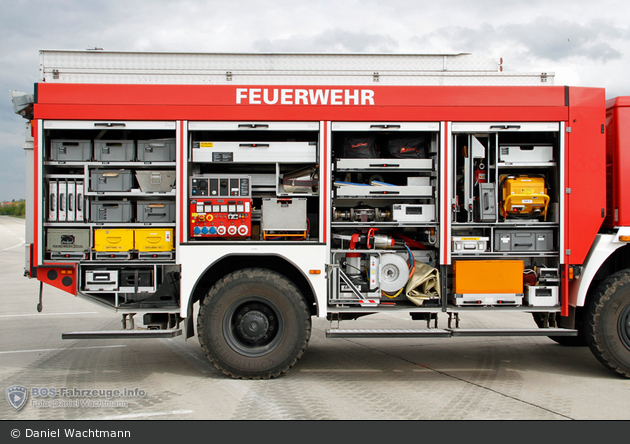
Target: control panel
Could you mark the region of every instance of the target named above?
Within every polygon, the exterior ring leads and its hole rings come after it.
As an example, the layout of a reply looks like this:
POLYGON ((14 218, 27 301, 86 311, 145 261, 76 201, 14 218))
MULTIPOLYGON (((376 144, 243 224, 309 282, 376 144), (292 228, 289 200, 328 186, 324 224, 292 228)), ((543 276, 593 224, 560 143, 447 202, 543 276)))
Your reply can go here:
POLYGON ((251 177, 243 175, 199 175, 190 177, 190 236, 194 239, 246 237, 251 235, 251 214, 252 210, 251 191, 251 177))

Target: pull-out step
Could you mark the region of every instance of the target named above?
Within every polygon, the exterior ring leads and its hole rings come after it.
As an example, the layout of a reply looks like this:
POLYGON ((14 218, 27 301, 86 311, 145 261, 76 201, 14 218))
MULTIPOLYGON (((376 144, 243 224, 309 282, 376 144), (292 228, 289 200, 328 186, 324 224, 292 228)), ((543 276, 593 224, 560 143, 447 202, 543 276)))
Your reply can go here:
POLYGON ((119 330, 72 332, 62 333, 62 339, 118 339, 141 338, 173 338, 182 334, 182 329, 176 330, 119 330))
POLYGON ((550 328, 520 329, 470 329, 450 328, 444 329, 431 328, 427 329, 332 329, 326 330, 326 337, 331 338, 433 338, 442 337, 505 336, 577 336, 578 331, 570 329, 550 328))

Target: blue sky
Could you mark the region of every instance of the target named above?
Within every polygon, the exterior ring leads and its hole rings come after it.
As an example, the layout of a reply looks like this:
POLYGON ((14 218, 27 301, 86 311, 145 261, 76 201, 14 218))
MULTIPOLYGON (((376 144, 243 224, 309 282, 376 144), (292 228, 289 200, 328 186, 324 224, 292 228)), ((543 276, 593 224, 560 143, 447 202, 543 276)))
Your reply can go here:
POLYGON ((447 54, 468 52, 491 58, 502 58, 505 71, 555 72, 554 84, 605 87, 609 98, 630 93, 627 75, 630 70, 630 3, 619 1, 538 1, 451 0, 441 1, 393 0, 384 1, 361 0, 270 0, 265 2, 246 0, 219 1, 57 0, 0 0, 0 91, 0 165, 0 201, 25 197, 25 169, 23 148, 24 120, 13 113, 9 89, 31 92, 39 76, 39 49, 67 49, 78 50, 98 47, 108 50, 131 51, 232 52, 329 52, 447 54))

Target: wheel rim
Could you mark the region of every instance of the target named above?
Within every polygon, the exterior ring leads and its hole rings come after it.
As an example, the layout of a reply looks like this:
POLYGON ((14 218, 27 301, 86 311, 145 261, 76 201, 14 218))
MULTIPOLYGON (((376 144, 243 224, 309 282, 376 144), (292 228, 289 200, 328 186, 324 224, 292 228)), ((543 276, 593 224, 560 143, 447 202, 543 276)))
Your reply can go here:
POLYGON ((238 301, 230 306, 223 320, 223 328, 224 336, 229 346, 242 355, 250 357, 260 356, 268 353, 275 349, 281 341, 284 331, 284 322, 280 311, 275 304, 263 297, 253 296, 238 301))
POLYGON ((618 321, 618 332, 622 342, 626 348, 630 350, 630 304, 627 304, 622 311, 618 321))

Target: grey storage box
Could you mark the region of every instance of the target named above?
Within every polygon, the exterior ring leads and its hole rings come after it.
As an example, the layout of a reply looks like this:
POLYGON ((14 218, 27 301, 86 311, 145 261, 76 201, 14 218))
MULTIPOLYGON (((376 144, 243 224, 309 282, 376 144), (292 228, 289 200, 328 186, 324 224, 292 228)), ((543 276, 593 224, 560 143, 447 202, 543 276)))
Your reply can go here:
POLYGON ((142 192, 170 192, 174 189, 176 175, 175 171, 168 170, 164 171, 142 171, 138 170, 135 172, 137 181, 142 192))
POLYGON ((90 208, 90 220, 93 222, 98 222, 102 223, 109 222, 113 222, 117 223, 122 222, 131 222, 132 217, 131 204, 129 201, 92 201, 90 208))
POLYGON ((175 205, 173 201, 138 201, 136 215, 137 222, 150 223, 154 222, 157 223, 171 223, 175 222, 175 205))
POLYGON ((130 191, 132 187, 132 179, 130 170, 111 170, 98 169, 90 171, 90 187, 91 191, 100 192, 108 191, 117 192, 123 192, 130 191))
POLYGON ((50 160, 57 161, 89 161, 92 156, 92 142, 89 140, 63 140, 57 139, 51 141, 50 160))
POLYGON ((106 161, 111 162, 118 161, 125 162, 134 160, 135 154, 135 144, 133 140, 121 140, 117 141, 113 140, 96 140, 94 143, 94 159, 97 161, 106 161))
POLYGON ((154 162, 174 162, 176 159, 176 142, 174 138, 170 139, 162 139, 140 140, 137 143, 137 161, 154 162))
POLYGON ((63 228, 50 228, 46 230, 46 249, 51 255, 51 259, 73 259, 78 260, 85 259, 87 253, 90 249, 90 234, 89 229, 63 228))
POLYGON ((508 229, 504 230, 496 230, 494 240, 494 251, 532 251, 541 252, 552 251, 554 247, 553 238, 553 229, 508 229))

